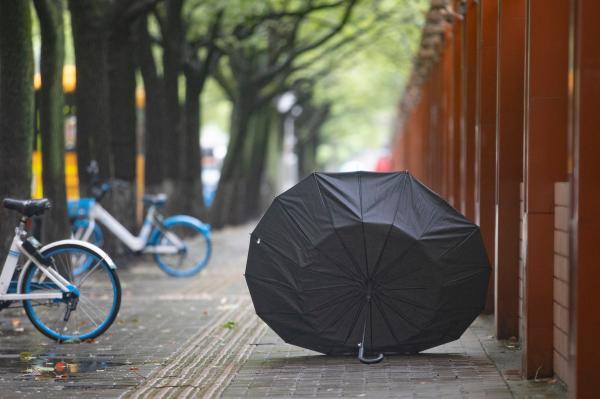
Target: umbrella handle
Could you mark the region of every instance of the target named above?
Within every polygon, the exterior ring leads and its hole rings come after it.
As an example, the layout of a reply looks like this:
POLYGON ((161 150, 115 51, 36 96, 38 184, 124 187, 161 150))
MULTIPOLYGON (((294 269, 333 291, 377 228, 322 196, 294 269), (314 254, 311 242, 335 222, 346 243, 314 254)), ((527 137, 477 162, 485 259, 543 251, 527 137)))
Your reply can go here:
POLYGON ((358 359, 361 363, 366 364, 375 364, 381 362, 384 358, 384 357, 383 353, 378 353, 380 354, 376 357, 372 358, 365 358, 364 355, 364 347, 360 342, 358 345, 359 348, 358 353, 358 359))

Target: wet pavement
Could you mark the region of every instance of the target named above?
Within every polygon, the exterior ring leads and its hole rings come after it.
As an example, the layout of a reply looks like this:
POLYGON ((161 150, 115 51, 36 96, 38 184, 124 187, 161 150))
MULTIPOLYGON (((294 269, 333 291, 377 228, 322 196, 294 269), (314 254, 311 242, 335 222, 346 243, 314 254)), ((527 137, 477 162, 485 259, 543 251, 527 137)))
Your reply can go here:
POLYGON ((214 235, 213 256, 208 266, 197 276, 190 278, 173 278, 166 275, 148 258, 131 258, 126 260, 130 265, 118 271, 123 291, 121 309, 116 321, 107 332, 91 343, 58 344, 45 338, 31 324, 21 309, 6 309, 0 312, 0 398, 44 397, 117 397, 144 384, 152 373, 163 369, 171 357, 195 339, 199 345, 209 345, 202 340, 215 329, 225 339, 241 328, 238 312, 243 301, 247 307, 246 312, 251 314, 242 273, 244 268, 250 229, 246 227, 226 229, 214 235))
POLYGON ((0 311, 0 398, 140 397, 173 398, 196 397, 325 397, 408 397, 412 398, 431 397, 499 398, 520 397, 565 398, 565 389, 556 380, 524 381, 519 378, 519 343, 497 341, 490 335, 491 317, 482 317, 457 341, 415 356, 389 356, 379 365, 365 366, 350 357, 328 357, 284 343, 255 316, 243 277, 250 226, 226 229, 215 234, 213 257, 209 266, 196 277, 184 279, 169 278, 150 259, 134 258, 119 273, 123 288, 122 308, 116 322, 107 333, 91 343, 55 344, 37 332, 19 309, 0 311))
POLYGON ((467 330, 460 340, 412 356, 388 356, 380 364, 365 366, 352 357, 331 357, 286 344, 270 330, 264 335, 248 360, 225 390, 222 397, 226 398, 301 397, 338 398, 343 397, 392 398, 542 398, 552 399, 566 398, 565 388, 560 382, 553 379, 543 379, 536 381, 527 381, 520 378, 520 349, 519 344, 511 341, 497 341, 490 333, 492 325, 492 317, 482 316, 467 330))

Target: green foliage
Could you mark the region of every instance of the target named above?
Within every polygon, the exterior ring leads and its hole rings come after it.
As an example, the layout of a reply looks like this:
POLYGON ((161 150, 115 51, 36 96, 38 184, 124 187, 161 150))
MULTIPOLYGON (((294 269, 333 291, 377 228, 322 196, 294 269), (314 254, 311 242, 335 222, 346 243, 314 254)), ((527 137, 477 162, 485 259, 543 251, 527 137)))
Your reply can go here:
POLYGON ((413 56, 418 46, 425 11, 430 2, 422 0, 389 0, 385 2, 385 17, 377 22, 378 26, 356 42, 349 45, 355 51, 347 52, 327 76, 317 82, 315 100, 319 102, 328 102, 332 104, 331 116, 323 127, 322 144, 319 149, 318 160, 321 168, 335 168, 342 162, 369 149, 378 149, 385 146, 391 134, 398 100, 410 73, 413 56))
MULTIPOLYGON (((288 87, 298 80, 309 80, 313 88, 313 97, 310 101, 316 104, 331 103, 332 108, 331 116, 324 126, 319 158, 322 167, 332 166, 366 149, 383 147, 390 135, 396 104, 410 72, 413 55, 417 48, 425 11, 429 5, 428 0, 360 0, 352 11, 351 18, 338 35, 323 45, 302 54, 293 63, 295 70, 286 77, 288 87)), ((344 7, 326 8, 310 13, 298 27, 297 38, 292 47, 286 48, 285 38, 293 28, 294 19, 291 15, 311 5, 335 4, 335 0, 312 1, 269 1, 259 2, 239 0, 215 1, 190 0, 187 14, 194 23, 187 35, 191 38, 205 31, 211 16, 221 7, 225 8, 224 31, 219 40, 219 45, 226 49, 234 48, 247 53, 264 54, 267 60, 280 50, 282 59, 292 51, 314 41, 333 29, 343 15, 344 7), (225 33, 241 23, 248 29, 242 37, 225 33), (291 16, 269 19, 267 15, 278 16, 287 13, 291 16)), ((217 122, 226 131, 228 119, 223 117, 223 95, 212 87, 206 92, 212 99, 204 102, 205 117, 217 122)), ((226 60, 222 60, 221 64, 225 78, 232 79, 226 60)), ((278 83, 275 79, 264 90, 273 90, 278 83)), ((259 63, 268 62, 258 58, 259 63)))

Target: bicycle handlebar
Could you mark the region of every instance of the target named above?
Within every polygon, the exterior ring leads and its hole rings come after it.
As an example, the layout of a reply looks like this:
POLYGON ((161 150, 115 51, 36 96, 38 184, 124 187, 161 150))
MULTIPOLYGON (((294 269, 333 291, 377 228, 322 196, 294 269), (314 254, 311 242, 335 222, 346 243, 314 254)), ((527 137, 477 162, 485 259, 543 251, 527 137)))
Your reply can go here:
POLYGON ((96 201, 100 202, 108 191, 114 187, 128 187, 128 184, 122 184, 118 181, 100 183, 99 168, 97 161, 92 160, 86 169, 86 171, 90 177, 90 194, 96 201))

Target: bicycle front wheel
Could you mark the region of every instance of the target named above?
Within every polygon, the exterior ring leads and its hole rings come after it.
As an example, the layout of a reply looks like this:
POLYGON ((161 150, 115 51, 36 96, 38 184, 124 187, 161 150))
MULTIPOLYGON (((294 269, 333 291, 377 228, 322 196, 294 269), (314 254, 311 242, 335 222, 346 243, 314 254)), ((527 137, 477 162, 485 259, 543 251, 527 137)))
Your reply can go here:
POLYGON ((177 246, 176 240, 182 243, 183 245, 178 252, 169 254, 161 253, 155 253, 154 258, 159 267, 169 275, 177 277, 185 277, 193 275, 201 271, 207 264, 211 255, 212 247, 210 233, 205 232, 193 223, 186 221, 179 220, 165 223, 165 231, 156 230, 156 235, 151 240, 156 246, 177 246), (171 239, 176 236, 175 240, 171 239))
MULTIPOLYGON (((115 319, 120 307, 121 289, 117 274, 100 254, 84 246, 73 243, 67 243, 45 250, 42 254, 55 260, 52 267, 71 283, 71 291, 77 294, 59 299, 29 299, 23 301, 26 313, 33 325, 46 336, 57 341, 78 341, 95 338, 107 330, 115 319), (82 264, 90 265, 83 273, 75 275, 74 271, 80 268, 82 264)), ((21 293, 27 294, 52 293, 62 292, 56 284, 34 264, 30 264, 22 281, 21 293)))

